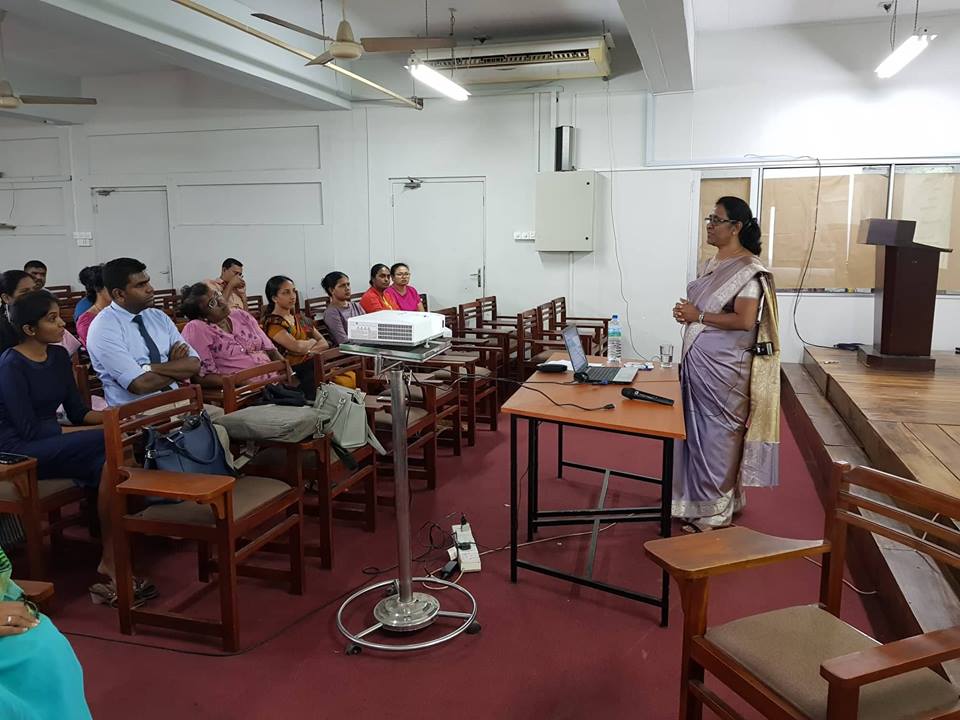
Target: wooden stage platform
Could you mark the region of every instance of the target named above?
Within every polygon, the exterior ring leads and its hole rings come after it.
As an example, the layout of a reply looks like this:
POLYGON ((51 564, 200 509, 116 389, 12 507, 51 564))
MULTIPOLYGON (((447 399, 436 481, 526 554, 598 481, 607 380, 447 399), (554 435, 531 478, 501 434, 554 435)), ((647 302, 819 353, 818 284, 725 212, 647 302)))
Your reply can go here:
MULTIPOLYGON (((937 365, 934 373, 910 373, 868 368, 857 361, 856 353, 831 349, 807 348, 803 364, 783 365, 783 410, 821 492, 826 490, 831 462, 841 461, 870 466, 905 477, 945 493, 960 496, 960 354, 936 353, 937 365)), ((958 579, 915 551, 860 531, 851 537, 851 551, 848 555, 852 573, 861 585, 877 590, 883 617, 872 617, 875 626, 888 628, 892 639, 960 624, 960 585, 958 579)), ((954 683, 960 681, 960 663, 956 662, 944 665, 954 683)))

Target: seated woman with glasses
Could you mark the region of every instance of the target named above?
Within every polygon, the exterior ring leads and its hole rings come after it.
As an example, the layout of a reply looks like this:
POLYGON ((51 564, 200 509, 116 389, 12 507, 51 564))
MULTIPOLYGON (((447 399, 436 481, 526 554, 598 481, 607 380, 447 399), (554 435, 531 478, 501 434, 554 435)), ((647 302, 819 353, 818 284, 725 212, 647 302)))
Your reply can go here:
POLYGON ((376 312, 382 310, 398 310, 394 301, 384 293, 390 285, 390 269, 384 264, 378 263, 371 268, 369 281, 370 287, 361 297, 359 303, 366 313, 376 312))
POLYGON ((201 362, 198 380, 201 386, 207 388, 223 388, 223 376, 283 359, 271 340, 247 311, 229 308, 221 292, 212 290, 206 283, 201 282, 183 288, 182 293, 181 313, 189 319, 181 333, 185 341, 198 353, 201 362))
POLYGON ((397 309, 408 311, 424 311, 423 303, 417 290, 410 283, 411 274, 408 266, 404 263, 395 263, 390 269, 390 274, 393 284, 383 292, 397 309))
POLYGON ((296 286, 288 276, 272 276, 267 282, 264 293, 266 301, 262 325, 265 332, 288 362, 299 381, 301 389, 309 398, 315 396, 316 386, 313 357, 330 346, 315 327, 304 320, 298 311, 296 286))

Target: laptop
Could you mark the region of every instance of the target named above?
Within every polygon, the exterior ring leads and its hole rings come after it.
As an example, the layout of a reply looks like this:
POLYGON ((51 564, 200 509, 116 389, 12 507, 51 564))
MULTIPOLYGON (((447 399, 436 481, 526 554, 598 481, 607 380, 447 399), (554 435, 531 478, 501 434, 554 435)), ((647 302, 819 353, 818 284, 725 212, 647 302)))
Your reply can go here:
POLYGON ((637 367, 590 367, 582 345, 578 328, 574 325, 568 325, 563 329, 562 334, 574 373, 575 379, 581 382, 601 384, 611 383, 620 384, 628 384, 632 383, 638 371, 637 367))

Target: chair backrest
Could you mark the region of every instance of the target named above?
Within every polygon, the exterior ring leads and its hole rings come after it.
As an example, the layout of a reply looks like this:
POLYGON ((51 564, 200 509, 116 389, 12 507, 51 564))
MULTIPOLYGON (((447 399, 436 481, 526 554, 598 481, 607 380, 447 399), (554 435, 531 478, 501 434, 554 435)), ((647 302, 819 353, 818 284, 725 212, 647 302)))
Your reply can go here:
POLYGON ((72 289, 70 285, 49 285, 44 287, 44 289, 53 295, 58 300, 64 300, 68 299, 72 289))
POLYGON ((480 304, 480 317, 482 321, 495 321, 498 316, 497 301, 496 296, 487 296, 479 298, 475 301, 480 304))
POLYGON ((263 308, 264 303, 262 295, 247 295, 247 311, 251 313, 254 317, 259 318, 263 308))
POLYGON ((256 402, 262 393, 264 387, 278 382, 291 383, 292 379, 290 369, 286 361, 280 360, 251 368, 229 375, 223 375, 223 391, 222 396, 224 413, 229 413, 248 406, 256 402))
POLYGON ((329 296, 325 295, 305 299, 305 314, 312 318, 322 317, 329 304, 330 300, 329 296))
POLYGON ((421 302, 423 306, 424 311, 429 311, 428 299, 426 293, 420 293, 419 296, 421 302))
POLYGON ((459 319, 459 323, 461 331, 471 328, 479 328, 483 326, 482 304, 480 300, 476 300, 471 302, 460 305, 458 309, 459 319))
POLYGON ((866 467, 853 467, 845 463, 835 463, 831 479, 831 503, 826 514, 825 538, 831 541, 831 552, 824 565, 821 583, 821 601, 827 610, 838 616, 843 585, 844 558, 848 529, 854 527, 879 535, 924 554, 955 569, 960 569, 960 554, 953 549, 960 548, 960 533, 955 522, 960 519, 960 498, 931 489, 913 481, 866 467), (951 522, 945 525, 935 521, 938 517, 951 522))
POLYGON ((121 466, 130 465, 135 444, 142 438, 142 430, 150 426, 165 433, 179 425, 184 415, 200 413, 203 409, 202 393, 199 385, 191 385, 144 398, 124 405, 107 408, 103 413, 103 427, 106 455, 105 466, 108 480, 114 485, 119 482, 121 466))
POLYGON ((537 311, 539 317, 539 321, 535 327, 535 337, 539 338, 543 338, 547 332, 554 332, 556 329, 556 317, 554 311, 554 306, 552 302, 548 302, 538 306, 537 311))
POLYGON ((350 297, 351 301, 358 301, 365 294, 365 290, 361 292, 356 292, 352 293, 350 297))
POLYGON ((332 348, 320 353, 317 357, 316 381, 318 386, 322 383, 333 382, 335 377, 354 371, 357 388, 366 389, 365 365, 363 356, 345 354, 337 348, 332 348))
POLYGON ((553 329, 561 328, 566 325, 567 312, 566 301, 565 297, 557 297, 550 301, 553 306, 553 311, 555 326, 553 329))
POLYGON ((457 308, 453 307, 448 307, 433 311, 437 314, 443 314, 445 326, 450 329, 454 337, 458 337, 460 334, 459 313, 457 308))
POLYGON ((90 406, 91 396, 89 380, 88 367, 84 364, 79 351, 71 358, 72 369, 77 387, 84 402, 88 407, 90 406))
POLYGON ((532 308, 517 314, 517 321, 518 359, 521 363, 538 352, 530 342, 540 337, 538 330, 540 319, 540 312, 538 308, 532 308))

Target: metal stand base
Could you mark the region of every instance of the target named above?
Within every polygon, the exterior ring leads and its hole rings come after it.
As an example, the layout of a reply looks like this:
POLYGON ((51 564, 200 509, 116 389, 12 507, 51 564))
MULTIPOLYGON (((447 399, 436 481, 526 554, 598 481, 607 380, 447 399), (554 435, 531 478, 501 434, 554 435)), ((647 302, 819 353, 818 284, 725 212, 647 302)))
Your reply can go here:
MULTIPOLYGON (((391 414, 393 422, 393 446, 395 477, 398 562, 398 579, 385 581, 368 586, 354 593, 343 602, 337 613, 337 628, 350 642, 346 649, 348 655, 358 654, 363 647, 392 652, 417 650, 432 647, 452 639, 463 632, 471 634, 478 632, 481 627, 476 623, 477 603, 471 593, 461 586, 448 581, 425 577, 413 578, 410 545, 410 507, 407 450, 406 396, 404 390, 403 371, 399 362, 389 369, 391 385, 391 414), (378 630, 391 631, 397 633, 410 633, 430 626, 439 617, 459 619, 462 623, 447 634, 425 641, 390 644, 374 642, 364 638, 378 630), (378 602, 373 612, 376 623, 355 634, 347 629, 343 621, 344 612, 351 603, 365 595, 389 587, 392 592, 378 602), (470 600, 470 612, 443 611, 438 599, 424 592, 413 592, 412 585, 416 583, 433 583, 454 589, 470 600)), ((404 359, 386 348, 340 347, 346 353, 374 356, 379 374, 383 359, 404 359)), ((443 347, 424 349, 423 355, 440 353, 443 347)))
POLYGON ((403 603, 398 594, 399 580, 388 580, 365 587, 348 597, 340 607, 336 619, 338 630, 351 642, 347 647, 347 654, 351 655, 359 653, 362 647, 379 650, 398 652, 424 649, 444 643, 463 633, 474 634, 481 629, 476 621, 477 603, 471 593, 463 587, 448 581, 425 577, 412 578, 412 582, 438 584, 457 590, 469 599, 470 605, 469 612, 443 610, 436 598, 425 593, 413 592, 411 602, 403 603), (425 641, 386 644, 367 640, 367 636, 379 630, 398 632, 411 632, 428 626, 438 618, 453 618, 461 621, 459 625, 444 635, 425 641), (376 623, 354 634, 344 625, 343 616, 346 608, 353 602, 363 596, 387 588, 396 592, 378 603, 374 612, 376 623), (381 608, 391 608, 396 612, 385 619, 380 616, 381 608))

